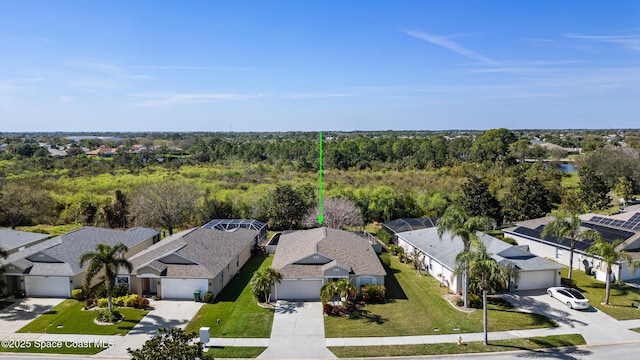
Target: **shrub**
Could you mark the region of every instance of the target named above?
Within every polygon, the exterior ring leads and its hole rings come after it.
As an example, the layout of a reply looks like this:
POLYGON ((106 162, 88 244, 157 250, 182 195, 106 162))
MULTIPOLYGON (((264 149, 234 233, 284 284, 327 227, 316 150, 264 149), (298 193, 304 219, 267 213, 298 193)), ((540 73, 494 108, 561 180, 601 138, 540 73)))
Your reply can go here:
POLYGON ((86 295, 88 296, 96 298, 103 298, 107 296, 107 292, 105 287, 103 283, 100 283, 89 290, 89 293, 86 295))
POLYGON ((121 297, 126 296, 131 294, 130 291, 129 286, 125 284, 115 285, 114 287, 112 296, 115 297, 121 297))
POLYGON ((388 252, 383 252, 379 257, 381 262, 384 266, 389 267, 391 263, 390 258, 390 256, 388 252))
POLYGON ((407 263, 408 256, 404 253, 400 253, 400 251, 398 254, 398 258, 400 262, 405 263, 407 263))
POLYGON ((72 295, 75 299, 79 301, 83 301, 84 299, 83 289, 79 288, 77 289, 73 289, 72 291, 72 295))
POLYGON ((15 290, 14 293, 14 297, 17 298, 21 298, 25 297, 25 292, 22 290, 15 290))
POLYGON ((203 297, 203 302, 208 303, 212 303, 214 298, 212 292, 206 292, 203 297))
POLYGON ((132 307, 140 309, 146 309, 149 305, 149 300, 145 298, 139 297, 137 297, 132 306, 132 307))
POLYGON ((456 297, 455 305, 459 307, 460 307, 464 306, 464 302, 463 298, 458 297, 457 299, 456 297))
POLYGON ((84 300, 85 304, 85 309, 88 309, 93 307, 97 304, 95 304, 95 300, 92 298, 87 298, 84 300))
POLYGON ((328 315, 332 314, 334 306, 330 304, 326 303, 323 306, 323 312, 328 315))
POLYGON ((101 308, 106 308, 108 305, 108 299, 106 298, 99 298, 96 303, 97 306, 101 308))
POLYGON ((111 312, 107 309, 102 309, 98 311, 98 313, 97 320, 103 322, 108 322, 112 323, 117 321, 121 319, 122 315, 116 310, 115 310, 111 312))
POLYGON ((368 303, 381 303, 385 302, 385 294, 386 288, 381 285, 364 285, 361 289, 361 294, 364 301, 368 303))
POLYGON ((476 294, 470 293, 468 295, 468 299, 469 307, 471 308, 475 308, 479 309, 482 308, 482 300, 480 296, 476 294))

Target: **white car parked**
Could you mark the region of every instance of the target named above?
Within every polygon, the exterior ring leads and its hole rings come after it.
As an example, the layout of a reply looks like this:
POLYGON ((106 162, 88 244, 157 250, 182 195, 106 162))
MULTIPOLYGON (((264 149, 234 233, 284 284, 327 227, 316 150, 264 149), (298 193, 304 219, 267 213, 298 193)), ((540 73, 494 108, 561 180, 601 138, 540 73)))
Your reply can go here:
POLYGON ((577 290, 572 288, 560 287, 552 287, 547 289, 548 295, 560 301, 565 304, 569 307, 573 309, 586 309, 590 308, 589 300, 584 297, 582 293, 577 290))

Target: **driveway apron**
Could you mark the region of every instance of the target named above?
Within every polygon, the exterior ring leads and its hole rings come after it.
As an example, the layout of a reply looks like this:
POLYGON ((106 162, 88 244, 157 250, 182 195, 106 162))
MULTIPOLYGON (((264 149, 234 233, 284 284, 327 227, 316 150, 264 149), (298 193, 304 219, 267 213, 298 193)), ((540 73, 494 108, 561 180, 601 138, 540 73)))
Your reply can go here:
POLYGON ((296 302, 278 301, 275 312, 269 346, 258 358, 263 359, 334 359, 337 357, 327 349, 324 334, 324 320, 321 302, 296 302))
POLYGON ((161 328, 184 328, 187 324, 199 310, 203 303, 191 301, 177 301, 163 300, 161 301, 153 301, 150 305, 154 308, 121 339, 115 342, 115 346, 101 352, 99 356, 129 356, 126 348, 136 349, 142 347, 145 342, 157 334, 157 330, 161 328))
POLYGON ((59 298, 24 298, 20 299, 16 299, 15 303, 4 309, 0 313, 0 338, 5 338, 11 335, 21 328, 23 327, 40 315, 46 312, 53 307, 61 303, 65 299, 59 298))
POLYGON ((628 324, 616 320, 592 307, 586 310, 574 310, 569 308, 564 304, 557 300, 548 296, 544 291, 522 291, 519 295, 509 294, 505 294, 504 297, 520 310, 544 315, 556 321, 561 328, 568 328, 573 330, 577 333, 582 334, 588 345, 594 345, 615 343, 640 340, 640 333, 629 330, 628 324))

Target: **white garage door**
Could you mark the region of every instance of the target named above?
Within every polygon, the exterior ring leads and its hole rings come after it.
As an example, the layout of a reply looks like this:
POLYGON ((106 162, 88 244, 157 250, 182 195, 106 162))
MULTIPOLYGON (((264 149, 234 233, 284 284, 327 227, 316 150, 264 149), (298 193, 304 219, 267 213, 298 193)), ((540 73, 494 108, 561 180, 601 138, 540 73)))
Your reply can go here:
POLYGON ((518 286, 518 290, 527 290, 546 289, 549 287, 558 286, 555 282, 557 270, 548 270, 544 271, 526 271, 520 272, 519 277, 518 286))
POLYGON ((283 279, 281 283, 276 284, 276 293, 277 299, 288 300, 319 300, 320 296, 320 288, 322 285, 322 279, 298 280, 291 280, 283 279))
POLYGON ((201 294, 201 300, 208 289, 208 279, 162 279, 161 284, 162 298, 171 299, 193 299, 195 290, 200 290, 201 294))
POLYGON ((69 277, 37 276, 25 276, 25 287, 27 296, 52 297, 62 297, 66 298, 70 297, 70 286, 69 277))

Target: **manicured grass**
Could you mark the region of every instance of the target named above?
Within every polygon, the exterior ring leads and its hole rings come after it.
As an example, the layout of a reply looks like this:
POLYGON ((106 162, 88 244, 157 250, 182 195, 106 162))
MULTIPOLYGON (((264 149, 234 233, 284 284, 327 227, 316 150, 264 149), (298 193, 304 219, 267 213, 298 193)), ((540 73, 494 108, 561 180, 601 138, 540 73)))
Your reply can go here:
MULTIPOLYGON (((325 336, 330 337, 380 336, 402 336, 478 332, 483 332, 481 309, 470 313, 461 312, 453 307, 442 296, 448 290, 439 287, 439 282, 429 275, 417 276, 417 272, 409 265, 400 263, 396 257, 391 257, 391 269, 387 269, 388 274, 385 281, 389 303, 368 305, 359 312, 349 317, 325 317, 325 336)), ((552 327, 557 326, 555 322, 548 318, 540 315, 523 313, 512 308, 507 304, 489 306, 489 331, 496 331, 552 327)))
MULTIPOLYGON (((597 280, 592 276, 588 276, 582 271, 574 269, 572 272, 572 279, 576 281, 576 285, 590 301, 590 304, 597 309, 618 320, 640 319, 640 311, 637 307, 640 300, 640 289, 625 285, 619 286, 612 283, 609 303, 609 305, 600 304, 605 301, 605 283, 597 280)), ((562 277, 568 277, 568 269, 562 269, 562 277)))
POLYGON ((257 256, 252 258, 241 268, 240 278, 232 280, 216 298, 213 304, 205 304, 188 324, 185 330, 198 332, 200 327, 210 327, 210 337, 258 338, 269 338, 273 320, 274 310, 260 307, 249 288, 249 280, 257 269, 270 266, 274 256, 263 257, 257 256), (219 318, 220 324, 216 324, 219 318))
POLYGON ((205 359, 222 358, 255 358, 259 355, 266 350, 266 347, 216 347, 214 348, 210 348, 205 354, 205 359))
POLYGON ((24 333, 78 334, 113 335, 124 335, 132 329, 149 311, 130 308, 118 308, 118 310, 125 318, 121 321, 112 325, 98 325, 93 321, 97 315, 97 311, 86 311, 82 310, 84 303, 73 299, 67 299, 44 314, 34 320, 18 331, 24 333))
POLYGON ((561 184, 564 188, 571 189, 577 189, 579 186, 579 178, 577 172, 569 173, 566 172, 562 174, 561 184))
POLYGON ((639 332, 640 334, 640 328, 632 328, 634 329, 629 329, 636 332, 639 332))
POLYGON ((56 342, 55 347, 50 347, 42 348, 42 343, 37 343, 34 341, 20 341, 15 346, 7 347, 0 346, 0 352, 24 353, 39 354, 65 354, 88 355, 94 355, 104 350, 104 347, 75 347, 63 342, 62 343, 56 342), (60 348, 56 346, 61 345, 60 348))
POLYGON ((531 351, 540 349, 559 347, 584 345, 586 343, 582 335, 576 334, 570 335, 558 335, 543 337, 521 338, 506 340, 500 340, 490 341, 489 345, 485 346, 482 342, 474 342, 464 343, 460 346, 453 343, 427 344, 413 345, 344 347, 329 347, 329 350, 339 358, 376 357, 407 356, 451 354, 462 354, 488 352, 498 352, 520 350, 527 350, 531 351))

